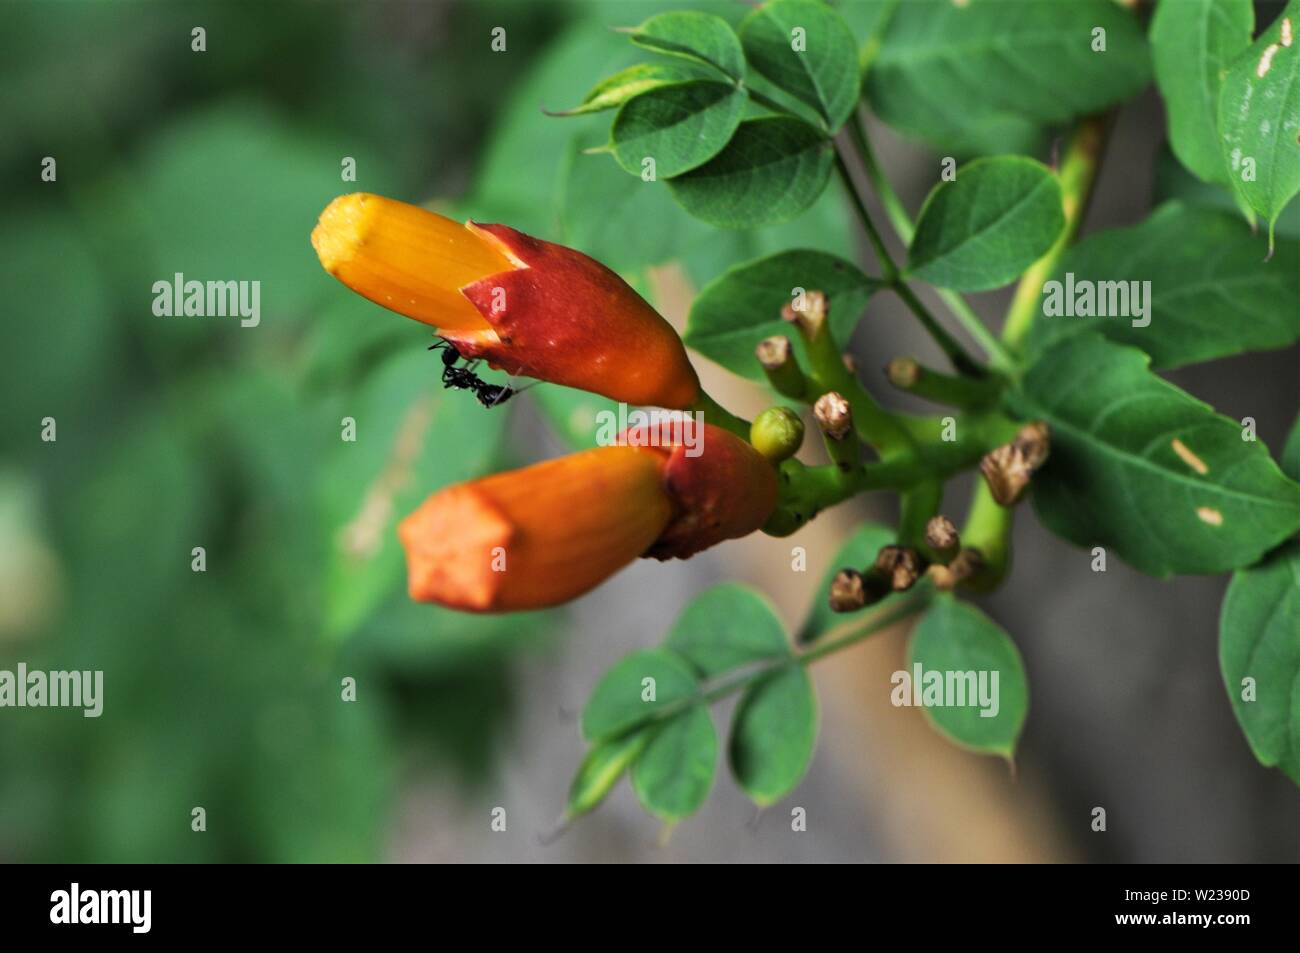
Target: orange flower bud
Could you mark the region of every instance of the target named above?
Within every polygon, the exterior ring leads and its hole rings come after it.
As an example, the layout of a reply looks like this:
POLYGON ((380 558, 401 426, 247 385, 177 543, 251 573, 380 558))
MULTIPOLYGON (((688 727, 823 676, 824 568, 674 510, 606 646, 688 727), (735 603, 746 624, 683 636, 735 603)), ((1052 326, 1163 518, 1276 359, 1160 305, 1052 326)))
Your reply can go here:
POLYGON ((745 442, 716 427, 704 426, 698 456, 688 456, 686 446, 624 445, 598 448, 446 488, 434 494, 400 524, 399 534, 407 555, 409 592, 414 599, 472 611, 509 611, 540 608, 565 602, 585 593, 637 557, 684 558, 722 540, 748 534, 763 525, 776 503, 777 487, 774 469, 745 442))
POLYGON ((429 211, 372 194, 358 193, 335 199, 322 214, 311 240, 325 269, 349 287, 378 304, 432 326, 466 357, 479 357, 510 373, 571 386, 632 404, 684 409, 692 406, 699 393, 698 380, 675 330, 617 274, 589 257, 567 247, 536 239, 503 225, 460 224, 429 211))

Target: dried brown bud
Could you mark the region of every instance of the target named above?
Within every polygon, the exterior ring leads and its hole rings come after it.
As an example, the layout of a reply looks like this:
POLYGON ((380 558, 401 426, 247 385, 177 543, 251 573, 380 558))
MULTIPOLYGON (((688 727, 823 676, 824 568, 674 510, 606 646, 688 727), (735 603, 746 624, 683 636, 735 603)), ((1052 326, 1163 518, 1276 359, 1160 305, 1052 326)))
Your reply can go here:
POLYGON ((790 340, 783 336, 772 336, 760 341, 756 348, 756 355, 761 365, 767 370, 779 370, 790 362, 793 356, 793 349, 790 340))
POLYGON ((1050 451, 1050 431, 1048 425, 1041 421, 1034 421, 1024 426, 1018 433, 1012 444, 1024 457, 1027 464, 1032 471, 1039 469, 1046 460, 1050 451))
POLYGON ((1030 480, 1031 475, 1047 460, 1050 449, 1050 436, 1047 424, 1040 422, 1033 422, 1022 428, 1012 442, 997 448, 985 455, 980 464, 981 471, 995 500, 1002 506, 1013 506, 1021 497, 1030 480))
POLYGON ((843 440, 851 432, 853 424, 851 408, 847 400, 841 394, 831 391, 818 398, 813 408, 814 416, 823 432, 829 437, 835 440, 843 440))
POLYGON ((950 519, 942 515, 936 515, 928 521, 925 531, 925 540, 927 545, 941 559, 946 561, 956 555, 960 545, 960 538, 957 528, 950 519))
POLYGON ((858 571, 851 569, 842 569, 836 575, 831 583, 829 602, 830 608, 835 612, 849 612, 863 608, 867 603, 867 594, 862 575, 858 571))
POLYGON ((824 324, 829 311, 829 300, 823 292, 815 290, 808 290, 803 293, 799 308, 795 307, 796 301, 785 304, 780 315, 784 320, 796 324, 806 336, 811 337, 818 333, 824 324))
POLYGON ((966 548, 959 551, 947 565, 934 564, 929 567, 926 574, 940 591, 951 591, 959 584, 973 577, 984 568, 985 562, 980 552, 973 548, 966 548))
POLYGON ((856 358, 847 352, 842 355, 842 360, 844 367, 850 372, 848 373, 856 375, 858 368, 858 364, 856 358))
POLYGON ((886 368, 887 378, 893 385, 901 389, 907 390, 915 386, 920 376, 921 368, 919 364, 915 359, 908 357, 898 357, 891 360, 886 368))
POLYGON ((890 545, 882 548, 878 553, 874 568, 885 575, 894 591, 903 591, 909 589, 917 580, 922 570, 922 560, 914 548, 895 545, 890 545))

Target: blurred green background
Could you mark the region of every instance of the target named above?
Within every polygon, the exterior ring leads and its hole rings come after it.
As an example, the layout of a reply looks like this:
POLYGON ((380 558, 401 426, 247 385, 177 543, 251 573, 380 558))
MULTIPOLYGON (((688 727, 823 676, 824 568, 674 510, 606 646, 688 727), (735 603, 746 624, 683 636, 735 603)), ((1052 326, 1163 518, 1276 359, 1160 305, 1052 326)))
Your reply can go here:
MULTIPOLYGON (((759 252, 800 244, 846 251, 851 237, 835 192, 782 234, 714 233, 586 147, 600 142, 609 118, 548 119, 540 109, 572 106, 598 78, 637 57, 610 23, 633 24, 670 3, 6 3, 3 8, 0 266, 8 335, 0 354, 0 667, 103 670, 106 707, 98 720, 74 710, 10 711, 0 718, 0 861, 378 860, 397 791, 407 772, 433 770, 469 787, 483 782, 512 719, 511 665, 521 645, 544 650, 563 615, 475 618, 408 603, 394 522, 438 486, 530 456, 510 434, 538 419, 523 401, 490 413, 438 388, 428 329, 379 309, 327 278, 307 239, 319 211, 337 194, 364 189, 513 225, 599 254, 643 288, 645 268, 674 256, 699 281, 759 252), (179 271, 188 279, 261 281, 261 326, 241 329, 237 318, 154 316, 152 284, 179 271), (341 702, 341 679, 357 678, 359 703, 341 702), (205 835, 190 832, 192 807, 207 810, 205 835), (492 27, 507 28, 507 51, 490 51, 492 27), (339 439, 344 416, 357 420, 356 443, 339 439), (194 546, 206 548, 206 573, 190 570, 194 546), (44 157, 57 160, 57 181, 40 181, 44 157), (55 418, 57 442, 39 439, 43 418, 55 418), (206 29, 206 52, 191 50, 193 27, 206 29), (356 182, 341 180, 343 158, 356 160, 356 182)), ((539 388, 531 397, 563 438, 585 439, 591 407, 560 388, 539 388)), ((741 4, 704 4, 736 21, 741 4)))

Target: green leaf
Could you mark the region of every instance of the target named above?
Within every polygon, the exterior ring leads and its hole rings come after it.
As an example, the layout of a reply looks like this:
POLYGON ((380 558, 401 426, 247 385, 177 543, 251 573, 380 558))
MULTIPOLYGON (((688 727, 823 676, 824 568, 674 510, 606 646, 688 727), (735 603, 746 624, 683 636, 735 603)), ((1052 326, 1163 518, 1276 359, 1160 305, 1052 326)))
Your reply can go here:
POLYGON ((1010 397, 1012 411, 1025 418, 1044 419, 1051 427, 1051 456, 1032 482, 1034 508, 1047 527, 1076 544, 1111 546, 1125 561, 1151 575, 1222 572, 1252 563, 1300 527, 1300 485, 1284 477, 1261 443, 1243 441, 1240 426, 1149 371, 1149 358, 1140 351, 1109 342, 1098 334, 1083 334, 1045 353, 1027 370, 1019 391, 1010 397))
POLYGON ((1191 207, 1175 202, 1161 207, 1142 225, 1095 233, 1067 252, 1046 288, 1043 314, 1032 324, 1030 350, 1044 350, 1074 335, 1096 330, 1112 340, 1141 348, 1151 356, 1153 368, 1171 368, 1245 352, 1285 347, 1300 337, 1300 242, 1280 240, 1273 261, 1263 262, 1259 244, 1238 215, 1191 207), (1086 288, 1095 299, 1091 311, 1104 306, 1113 316, 1071 316, 1065 309, 1086 288), (1146 317, 1136 316, 1135 288, 1145 301, 1146 317))
POLYGON ((646 92, 692 79, 694 75, 690 70, 670 63, 641 63, 625 68, 599 82, 585 97, 579 107, 553 114, 559 116, 577 116, 617 108, 629 100, 646 92))
POLYGON ((733 582, 707 589, 693 600, 677 619, 665 643, 666 647, 691 663, 701 677, 707 679, 754 663, 789 656, 791 649, 784 627, 767 597, 753 589, 733 582))
POLYGON ((737 81, 744 79, 745 60, 739 39, 726 21, 715 15, 691 11, 676 11, 654 15, 632 31, 629 39, 637 45, 662 54, 679 57, 710 66, 737 81))
POLYGON ((671 177, 693 169, 719 153, 735 133, 748 101, 744 93, 734 86, 710 80, 697 80, 660 87, 632 98, 620 107, 611 128, 611 146, 615 157, 624 170, 640 177, 643 171, 643 159, 653 158, 656 176, 671 177))
POLYGON ((746 690, 734 713, 729 747, 731 769, 739 785, 759 807, 769 806, 791 792, 806 772, 815 747, 818 727, 817 703, 811 679, 803 665, 791 664, 759 680, 746 690))
POLYGON ((683 175, 667 180, 674 198, 693 215, 718 227, 744 228, 787 221, 811 205, 825 188, 833 162, 831 143, 812 125, 790 117, 763 117, 742 122, 727 147, 707 163, 683 175))
POLYGON ((651 718, 668 706, 694 696, 697 691, 697 682, 691 667, 674 653, 663 649, 634 651, 608 671, 597 684, 583 710, 581 721, 583 737, 589 741, 601 741, 616 737, 651 718))
POLYGON ((1221 81, 1233 59, 1250 45, 1254 22, 1252 0, 1161 0, 1150 27, 1156 81, 1167 108, 1170 144, 1183 165, 1205 182, 1227 183, 1229 179, 1218 134, 1218 110, 1221 81))
POLYGON ((1000 287, 1015 279, 1050 248, 1065 227, 1061 189, 1057 178, 1042 164, 1024 157, 1007 156, 977 160, 959 169, 953 182, 941 182, 930 194, 921 211, 908 259, 911 274, 939 287, 975 291, 1000 287))
MULTIPOLYGON (((482 474, 494 458, 508 413, 499 408, 484 409, 466 393, 444 391, 438 382, 437 361, 421 345, 397 355, 375 371, 355 394, 343 402, 340 415, 356 419, 356 442, 339 442, 317 472, 319 500, 331 543, 325 590, 325 627, 336 639, 353 631, 373 610, 403 589, 404 561, 396 530, 397 522, 439 488, 482 474)), ((378 312, 372 319, 385 320, 378 312)))
POLYGON ((782 334, 792 341, 802 363, 807 366, 801 337, 780 317, 782 308, 791 302, 797 289, 824 291, 830 302, 830 322, 836 341, 848 341, 872 294, 882 286, 879 281, 868 277, 850 262, 823 252, 796 249, 734 267, 707 285, 698 295, 689 314, 684 339, 688 345, 731 371, 754 380, 765 379, 753 350, 763 338, 782 334))
POLYGON ((1072 0, 1068 3, 1024 2, 1020 0, 974 0, 960 4, 944 0, 901 3, 891 18, 867 77, 867 97, 880 118, 904 133, 956 152, 1017 151, 1032 138, 1037 127, 1061 124, 1077 116, 1093 113, 1138 94, 1149 78, 1149 61, 1145 40, 1134 16, 1110 0, 1072 0), (1106 52, 1093 52, 1094 29, 1105 29, 1106 52))
MULTIPOLYGON (((1190 206, 1216 209, 1240 216, 1246 215, 1248 221, 1254 221, 1254 212, 1238 205, 1228 185, 1203 183, 1183 167, 1165 144, 1160 149, 1157 157, 1152 202, 1156 207, 1171 199, 1180 200, 1190 206)), ((1290 203, 1279 216, 1274 231, 1277 236, 1300 240, 1300 203, 1290 203)))
POLYGON ((632 785, 641 803, 648 811, 669 822, 677 821, 695 812, 707 797, 713 781, 718 754, 718 740, 708 708, 703 705, 696 705, 674 716, 655 729, 648 746, 632 767, 632 785))
POLYGON ((1239 199, 1269 222, 1271 249, 1275 220, 1300 189, 1300 54, 1300 44, 1293 39, 1300 28, 1300 0, 1291 0, 1276 21, 1234 62, 1222 84, 1218 111, 1222 150, 1230 170, 1229 182, 1239 199))
POLYGON ((1286 440, 1281 457, 1281 470, 1294 480, 1300 481, 1300 416, 1296 418, 1286 440))
POLYGON ((571 784, 566 809, 566 816, 572 818, 590 811, 603 801, 627 769, 645 749, 654 732, 654 728, 648 727, 632 731, 621 737, 596 744, 588 751, 571 784))
POLYGON ((1235 714, 1257 759, 1266 766, 1277 767, 1300 785, 1300 540, 1288 543, 1257 566, 1235 572, 1228 588, 1220 616, 1220 662, 1226 687, 1235 714), (1243 680, 1253 679, 1253 697, 1243 698, 1249 684, 1243 680))
POLYGON ((915 629, 910 644, 908 682, 894 681, 894 704, 910 704, 914 696, 927 700, 928 675, 936 672, 944 679, 940 705, 925 704, 926 715, 944 736, 969 749, 1012 759, 1028 710, 1028 687, 1021 656, 1006 632, 975 607, 946 594, 939 597, 915 629), (921 667, 920 685, 916 684, 916 668, 921 667))
MULTIPOLYGON (((853 533, 842 545, 828 567, 815 593, 813 603, 799 637, 799 641, 806 644, 821 638, 830 630, 849 621, 853 617, 833 612, 829 605, 829 598, 831 583, 838 571, 845 568, 861 570, 873 563, 881 548, 896 542, 896 532, 879 524, 863 523, 858 526, 853 533)), ((890 600, 898 597, 889 595, 890 600)))
POLYGON ((772 0, 746 16, 740 28, 740 36, 746 57, 755 70, 779 87, 817 110, 832 131, 839 128, 853 111, 859 92, 857 49, 852 32, 839 13, 818 0, 772 0))

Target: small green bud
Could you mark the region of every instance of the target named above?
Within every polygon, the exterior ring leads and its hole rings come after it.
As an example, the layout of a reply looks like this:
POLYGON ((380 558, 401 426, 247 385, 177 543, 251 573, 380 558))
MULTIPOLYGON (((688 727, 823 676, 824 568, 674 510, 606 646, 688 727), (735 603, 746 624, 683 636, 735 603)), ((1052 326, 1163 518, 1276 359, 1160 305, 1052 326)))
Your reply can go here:
POLYGON ((788 407, 775 406, 764 411, 756 417, 751 426, 750 442, 759 453, 773 463, 777 463, 793 456, 801 447, 804 436, 804 425, 798 414, 788 407))

